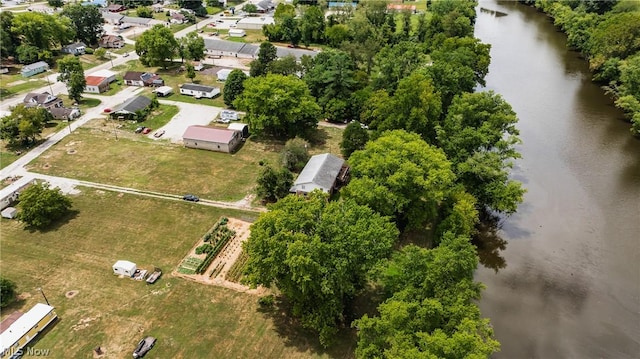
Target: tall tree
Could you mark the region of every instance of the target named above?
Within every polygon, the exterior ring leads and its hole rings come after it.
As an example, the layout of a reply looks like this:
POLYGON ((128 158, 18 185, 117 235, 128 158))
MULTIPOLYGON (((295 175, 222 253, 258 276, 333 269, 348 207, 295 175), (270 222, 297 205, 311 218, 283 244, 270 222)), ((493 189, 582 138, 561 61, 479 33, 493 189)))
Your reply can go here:
POLYGON ((80 4, 70 4, 64 8, 62 15, 69 18, 76 35, 76 39, 90 45, 94 45, 98 43, 99 38, 103 30, 103 19, 97 6, 84 6, 80 4))
POLYGON ((186 67, 186 77, 189 78, 193 83, 195 76, 196 78, 196 72, 194 67, 191 63, 187 63, 185 67, 186 67))
POLYGON ((64 1, 62 0, 47 0, 49 6, 56 8, 56 9, 64 6, 64 1))
POLYGON ((380 276, 384 288, 393 295, 377 308, 380 315, 372 317, 366 315, 353 323, 358 330, 358 345, 356 351, 356 358, 442 358, 447 359, 470 358, 487 358, 500 349, 500 345, 493 337, 493 331, 488 320, 482 318, 476 302, 480 297, 481 285, 473 281, 473 274, 477 266, 478 258, 468 238, 446 234, 439 247, 429 250, 412 245, 406 247, 394 255, 393 259, 383 266, 380 276))
POLYGON ((52 48, 66 44, 74 38, 75 34, 70 20, 66 17, 61 17, 35 12, 22 12, 15 15, 13 21, 12 31, 16 34, 20 34, 21 43, 34 46, 41 50, 51 50, 52 48))
POLYGON ((440 149, 429 146, 418 134, 398 130, 384 133, 377 139, 367 143, 364 150, 354 152, 348 160, 351 165, 352 181, 341 191, 343 198, 353 198, 360 204, 366 205, 384 215, 394 216, 399 227, 422 228, 436 219, 439 204, 448 194, 456 176, 451 170, 451 164, 440 149))
POLYGON ((51 188, 48 183, 44 182, 45 183, 33 184, 20 193, 20 211, 17 218, 23 222, 27 227, 40 228, 45 228, 55 221, 65 216, 70 210, 72 206, 71 200, 62 193, 59 188, 51 188))
POLYGON ((422 67, 426 67, 429 57, 425 53, 424 45, 410 41, 404 41, 394 45, 389 45, 381 49, 374 57, 375 66, 372 74, 373 86, 377 89, 386 89, 391 95, 396 90, 399 81, 406 77, 415 70, 422 67))
POLYGON ((20 46, 20 39, 19 34, 14 32, 12 28, 13 28, 14 13, 10 11, 4 11, 0 13, 0 55, 2 58, 6 58, 10 56, 15 56, 17 47, 20 46))
POLYGON ((0 138, 6 141, 11 146, 23 146, 35 143, 47 123, 53 119, 52 115, 44 108, 34 107, 27 107, 23 104, 18 104, 11 112, 11 114, 0 119, 0 138))
POLYGON ((454 99, 442 126, 438 132, 438 142, 453 164, 460 181, 472 195, 478 199, 478 203, 493 210, 510 214, 515 212, 525 193, 519 182, 509 179, 509 171, 513 160, 520 157, 514 146, 520 142, 517 136, 519 132, 516 128, 517 118, 511 107, 500 95, 490 92, 468 93, 458 96, 454 99))
POLYGON ((152 28, 144 32, 136 39, 135 50, 140 57, 140 61, 147 66, 154 66, 163 65, 165 69, 167 66, 167 59, 170 63, 174 57, 178 54, 179 45, 170 29, 162 25, 154 25, 152 28))
POLYGON ((324 108, 327 103, 332 99, 338 99, 347 100, 358 85, 355 76, 355 65, 352 59, 345 53, 341 51, 323 51, 313 59, 313 67, 305 74, 304 79, 313 95, 318 99, 318 103, 324 108))
POLYGON ((381 259, 388 256, 398 235, 397 230, 389 220, 365 206, 356 205, 353 201, 328 202, 326 196, 318 191, 306 198, 299 196, 287 196, 269 207, 269 212, 262 214, 251 227, 251 235, 244 247, 249 257, 246 269, 248 281, 254 285, 276 286, 293 305, 293 314, 300 317, 303 325, 318 332, 323 345, 328 345, 335 334, 339 325, 344 324, 344 306, 366 283, 368 271, 381 259))
POLYGON ((291 171, 297 172, 301 170, 305 165, 308 161, 310 157, 308 150, 309 145, 308 142, 300 138, 294 138, 287 141, 283 149, 280 154, 280 161, 281 165, 291 171))
POLYGON ((258 51, 257 58, 250 63, 250 76, 254 77, 258 76, 262 76, 268 73, 269 67, 271 63, 277 59, 277 50, 275 46, 269 42, 262 42, 260 46, 258 51))
POLYGON ((340 144, 342 154, 344 158, 349 158, 353 152, 359 150, 363 150, 366 144, 369 140, 369 135, 368 130, 363 127, 358 121, 354 121, 349 124, 345 129, 342 136, 342 140, 340 144))
POLYGON ((198 61, 204 58, 206 49, 205 50, 205 46, 204 39, 201 37, 194 31, 189 33, 185 36, 180 39, 180 46, 184 59, 198 61))
POLYGON ((58 66, 59 72, 58 81, 66 83, 70 99, 71 98, 77 102, 81 99, 83 93, 86 86, 86 81, 83 68, 78 57, 72 56, 68 56, 58 60, 58 66))
POLYGON ((324 13, 319 6, 308 6, 303 8, 303 12, 299 24, 301 35, 301 39, 305 46, 308 46, 312 43, 321 43, 324 41, 325 25, 325 20, 324 13))
POLYGON ((306 84, 295 76, 287 76, 272 74, 268 74, 263 77, 251 77, 244 82, 244 91, 234 102, 234 107, 248 112, 246 118, 253 132, 257 134, 264 134, 289 138, 297 136, 307 137, 309 131, 316 128, 320 113, 320 108, 310 94, 306 84))
POLYGON ((224 98, 224 103, 228 106, 233 108, 233 103, 238 96, 244 91, 244 82, 248 77, 243 71, 238 69, 234 69, 229 75, 225 82, 223 94, 224 98))
POLYGON ((267 202, 275 202, 289 194, 289 190, 293 184, 293 175, 287 168, 281 168, 277 169, 269 165, 265 165, 262 169, 257 180, 257 190, 256 190, 258 197, 267 202))

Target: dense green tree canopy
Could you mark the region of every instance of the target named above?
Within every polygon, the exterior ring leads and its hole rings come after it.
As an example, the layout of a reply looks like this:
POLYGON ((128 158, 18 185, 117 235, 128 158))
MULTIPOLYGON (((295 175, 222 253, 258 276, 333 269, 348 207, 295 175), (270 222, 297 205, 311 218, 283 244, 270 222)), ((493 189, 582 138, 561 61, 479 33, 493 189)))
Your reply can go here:
POLYGON ((342 140, 340 144, 342 154, 344 158, 349 158, 351 154, 355 151, 364 149, 365 145, 369 140, 369 135, 368 130, 362 127, 361 123, 357 121, 353 121, 346 127, 344 131, 342 136, 342 140))
POLYGON ((262 42, 258 51, 257 58, 250 63, 250 76, 255 77, 264 75, 268 73, 270 64, 277 59, 277 50, 275 46, 269 42, 262 42))
POLYGON ((353 323, 358 330, 358 346, 355 353, 358 358, 420 358, 431 359, 488 358, 493 353, 499 350, 500 345, 493 337, 493 331, 488 321, 480 317, 480 311, 475 302, 480 296, 481 284, 473 282, 473 274, 478 261, 475 249, 466 237, 457 237, 447 234, 439 247, 429 250, 410 245, 398 252, 382 271, 381 278, 384 288, 394 295, 378 307, 379 316, 371 317, 367 315, 353 323))
POLYGON ((179 45, 170 29, 162 25, 157 25, 142 33, 136 40, 135 51, 140 56, 140 60, 144 65, 151 66, 157 66, 162 65, 166 68, 167 64, 167 60, 170 61, 179 53, 179 45))
POLYGON ((97 6, 83 6, 80 4, 70 4, 64 8, 62 15, 69 18, 76 35, 75 37, 78 41, 82 41, 90 45, 96 45, 103 30, 103 19, 97 6))
POLYGON ((314 58, 312 67, 305 74, 304 79, 308 86, 313 96, 317 98, 319 105, 323 107, 332 99, 338 99, 347 100, 356 87, 357 83, 355 77, 355 65, 351 58, 345 53, 340 51, 323 51, 314 58))
POLYGON ((25 107, 24 104, 19 104, 12 110, 11 114, 0 119, 0 138, 6 141, 11 146, 34 144, 47 123, 53 119, 52 115, 44 108, 34 107, 25 107))
POLYGON ((394 92, 399 82, 417 69, 427 65, 429 58, 425 53, 425 49, 423 44, 410 41, 404 41, 394 45, 389 45, 381 49, 376 55, 374 59, 375 63, 375 69, 372 75, 373 86, 377 89, 386 89, 390 94, 394 92))
POLYGON ((590 61, 593 68, 598 68, 608 57, 614 57, 625 58, 639 51, 640 51, 640 10, 634 12, 618 13, 608 15, 593 31, 590 38, 589 51, 591 55, 590 61))
POLYGON ((294 76, 285 76, 273 74, 269 74, 263 77, 251 77, 244 82, 244 91, 234 102, 234 107, 247 112, 246 118, 251 128, 253 133, 270 135, 289 138, 308 135, 308 131, 316 128, 320 113, 320 108, 311 95, 304 81, 294 76))
POLYGON ((325 27, 325 18, 323 10, 318 6, 306 6, 308 7, 303 7, 302 14, 299 24, 301 35, 301 39, 305 46, 309 46, 312 43, 320 43, 324 41, 325 27))
POLYGON ((321 344, 327 345, 335 334, 339 325, 344 323, 344 304, 366 284, 366 274, 379 260, 388 256, 398 235, 397 230, 388 218, 382 217, 367 207, 358 205, 350 200, 327 202, 327 197, 319 192, 314 192, 307 198, 300 196, 288 196, 268 208, 269 212, 262 214, 251 227, 251 235, 244 247, 249 256, 246 271, 248 281, 254 285, 276 286, 293 304, 293 314, 300 317, 303 325, 320 333, 321 344))
POLYGON ((514 213, 522 199, 524 192, 519 182, 510 180, 508 170, 512 165, 511 160, 521 157, 514 147, 519 141, 516 126, 517 118, 510 105, 500 96, 491 92, 467 93, 454 98, 443 124, 438 133, 438 141, 453 164, 460 181, 464 184, 468 191, 478 199, 480 204, 501 212, 514 213))
POLYGON ((19 35, 22 43, 34 46, 41 50, 48 50, 69 43, 75 36, 70 18, 56 16, 35 12, 22 12, 14 15, 12 25, 12 32, 19 35))
POLYGON ((414 228, 420 228, 435 220, 439 203, 447 196, 455 177, 451 169, 451 164, 441 150, 431 146, 421 139, 419 135, 400 130, 383 133, 378 139, 368 142, 364 150, 354 152, 348 160, 351 166, 352 180, 342 191, 343 198, 353 198, 360 204, 366 205, 384 215, 394 216, 401 228, 407 225, 414 228))
POLYGON ((287 141, 283 149, 280 154, 280 164, 291 171, 297 172, 303 169, 310 157, 308 150, 309 146, 308 142, 300 138, 294 138, 287 141))
POLYGON ((17 286, 14 282, 4 277, 0 277, 0 308, 4 308, 15 301, 17 295, 16 290, 17 286))
POLYGON ((224 98, 224 103, 228 106, 233 107, 233 103, 238 96, 244 91, 244 82, 248 77, 243 71, 238 69, 234 69, 229 75, 225 82, 223 94, 224 98))
POLYGON ((40 228, 44 228, 67 214, 70 210, 72 206, 71 200, 62 193, 59 188, 50 188, 49 183, 34 184, 20 193, 20 211, 17 218, 23 222, 27 227, 40 228))
POLYGON ((20 45, 20 38, 18 33, 14 32, 13 27, 14 13, 9 11, 4 11, 0 13, 0 57, 5 58, 15 55, 16 48, 20 45))
POLYGON ((70 98, 76 101, 80 100, 86 86, 86 81, 83 68, 78 57, 72 56, 67 56, 58 60, 58 70, 59 72, 58 81, 66 83, 70 98))
POLYGON ((289 190, 293 184, 293 174, 288 169, 283 167, 279 168, 275 168, 269 165, 265 165, 262 169, 257 180, 257 188, 256 190, 258 197, 267 202, 275 202, 289 194, 289 190))
POLYGON ((185 36, 180 39, 180 47, 183 58, 189 60, 193 60, 198 61, 204 58, 206 49, 205 50, 205 46, 204 39, 201 37, 194 31, 189 33, 185 36))

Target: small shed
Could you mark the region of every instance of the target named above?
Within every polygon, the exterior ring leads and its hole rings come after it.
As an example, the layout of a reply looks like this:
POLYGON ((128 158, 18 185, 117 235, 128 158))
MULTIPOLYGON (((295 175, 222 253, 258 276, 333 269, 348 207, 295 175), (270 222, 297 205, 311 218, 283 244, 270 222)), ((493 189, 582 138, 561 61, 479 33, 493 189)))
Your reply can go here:
POLYGON ((230 123, 228 127, 226 127, 230 130, 232 130, 239 131, 241 134, 243 139, 245 139, 249 137, 249 128, 248 124, 240 123, 230 123))
POLYGON ((16 208, 12 207, 8 207, 3 210, 0 213, 2 217, 3 218, 12 219, 16 217, 18 212, 16 208))
POLYGON ((245 30, 241 29, 230 29, 228 32, 229 37, 242 37, 246 36, 246 34, 245 30))
MULTIPOLYGON (((216 73, 218 81, 226 81, 231 72, 235 70, 236 69, 223 68, 216 73)), ((249 76, 251 74, 247 71, 243 71, 245 70, 241 71, 246 74, 245 75, 249 76)))
POLYGON ((115 275, 122 275, 126 276, 131 277, 135 274, 137 268, 135 263, 129 261, 123 260, 118 260, 112 267, 115 275))
POLYGON ((173 88, 169 86, 163 86, 156 88, 153 92, 157 94, 157 96, 161 97, 165 97, 171 95, 169 94, 173 93, 173 88))

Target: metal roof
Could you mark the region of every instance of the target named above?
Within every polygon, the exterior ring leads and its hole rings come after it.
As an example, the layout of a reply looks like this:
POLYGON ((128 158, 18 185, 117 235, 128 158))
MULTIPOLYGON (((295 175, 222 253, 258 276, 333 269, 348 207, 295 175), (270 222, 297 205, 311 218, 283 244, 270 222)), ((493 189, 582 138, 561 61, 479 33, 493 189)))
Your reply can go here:
POLYGON ((195 126, 189 126, 183 135, 183 139, 188 139, 193 140, 228 144, 234 138, 236 131, 227 129, 215 128, 211 127, 194 125, 195 126))
POLYGON ((217 39, 205 39, 205 48, 208 50, 212 50, 230 52, 238 52, 247 44, 237 42, 221 40, 217 39))
POLYGON ((114 113, 123 112, 130 113, 134 113, 139 110, 145 109, 147 107, 151 104, 151 100, 144 96, 137 96, 132 98, 131 98, 126 101, 120 105, 113 111, 114 113))
POLYGON ((42 61, 38 61, 38 62, 23 66, 22 71, 23 72, 24 72, 36 69, 43 67, 45 67, 49 68, 49 66, 46 62, 42 61))
POLYGON ((310 185, 309 189, 319 188, 326 192, 330 192, 341 169, 344 163, 344 160, 329 153, 312 156, 303 169, 291 188, 289 192, 296 192, 300 191, 305 192, 310 192, 302 185, 310 185))
POLYGON ((183 88, 189 90, 205 92, 212 92, 218 88, 216 87, 207 86, 195 84, 186 83, 188 84, 184 84, 180 85, 180 88, 183 88))
POLYGON ((148 18, 134 17, 130 17, 126 16, 122 18, 122 22, 127 23, 136 24, 140 24, 145 25, 150 23, 152 19, 148 18))
POLYGON ((303 55, 307 55, 311 57, 313 57, 317 56, 318 52, 315 51, 296 48, 280 47, 276 47, 277 51, 277 56, 280 58, 285 57, 289 55, 293 55, 298 60, 300 60, 303 55))
POLYGON ((128 271, 134 271, 136 268, 136 264, 132 262, 125 260, 119 260, 111 267, 116 268, 122 268, 128 271))
POLYGON ((21 338, 37 325, 39 321, 46 317, 50 312, 54 310, 54 307, 42 303, 38 303, 26 313, 15 320, 8 329, 0 334, 0 353, 8 353, 8 349, 11 347, 21 338))
POLYGON ((108 79, 106 77, 94 76, 87 76, 85 77, 86 85, 89 86, 98 86, 108 79))

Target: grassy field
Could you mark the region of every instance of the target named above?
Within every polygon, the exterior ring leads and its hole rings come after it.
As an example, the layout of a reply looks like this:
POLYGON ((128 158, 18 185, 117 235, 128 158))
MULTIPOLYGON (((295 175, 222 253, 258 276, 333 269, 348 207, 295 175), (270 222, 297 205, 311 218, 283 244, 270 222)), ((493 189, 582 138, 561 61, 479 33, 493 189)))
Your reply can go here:
POLYGON ((4 145, 0 149, 0 169, 7 167, 9 165, 17 160, 20 156, 21 155, 17 155, 15 151, 11 151, 6 149, 4 145))
POLYGON ((135 50, 135 46, 131 44, 125 44, 122 48, 116 49, 111 49, 110 51, 117 54, 123 54, 127 52, 130 52, 135 50))
MULTIPOLYGON (((205 199, 226 200, 239 200, 252 191, 260 169, 259 160, 275 160, 278 154, 265 150, 274 146, 249 141, 234 155, 201 150, 188 149, 177 145, 149 140, 143 136, 134 134, 130 131, 118 131, 119 140, 115 144, 112 126, 105 126, 93 128, 80 128, 28 165, 29 169, 36 172, 97 182, 181 195, 185 193, 193 193, 205 199), (78 152, 70 156, 66 151, 72 146, 78 152)), ((92 121, 99 123, 105 121, 92 121)))
POLYGON ((138 123, 128 123, 125 126, 126 129, 133 130, 140 126, 148 127, 154 129, 158 129, 166 124, 179 112, 179 108, 177 106, 161 104, 154 112, 148 115, 145 121, 138 123))
POLYGON ((27 310, 36 303, 44 301, 37 288, 41 288, 61 319, 41 335, 34 348, 50 350, 49 358, 92 358, 92 348, 99 346, 106 352, 106 358, 125 358, 130 356, 138 340, 147 334, 159 339, 147 358, 352 358, 355 343, 352 330, 340 334, 338 343, 329 351, 322 350, 313 336, 301 330, 278 310, 265 310, 259 307, 256 296, 172 277, 169 273, 198 238, 222 215, 252 221, 255 214, 224 210, 182 202, 161 200, 81 188, 83 193, 73 197, 75 213, 58 226, 43 232, 26 232, 18 222, 1 219, 2 235, 0 241, 3 253, 0 269, 4 276, 15 281, 23 299, 2 311, 3 317, 16 310, 27 310), (150 269, 156 265, 164 270, 164 274, 156 284, 149 286, 144 283, 114 276, 110 266, 119 259, 134 261, 139 268, 150 269), (65 296, 69 290, 78 292, 72 299, 65 296))
MULTIPOLYGON (((101 101, 101 100, 93 98, 85 97, 83 97, 80 101, 78 105, 78 106, 83 112, 86 110, 100 105, 101 101)), ((75 102, 69 98, 68 95, 60 94, 56 96, 62 99, 63 99, 65 106, 70 107, 75 102)))
POLYGON ((8 86, 7 83, 2 82, 2 86, 0 86, 0 101, 17 95, 26 93, 30 91, 47 85, 47 82, 43 80, 30 80, 16 85, 12 85, 8 86))
MULTIPOLYGON (((220 38, 227 40, 236 42, 253 43, 260 43, 267 40, 261 30, 245 30, 247 36, 241 37, 237 37, 223 36, 220 38)), ((222 30, 220 33, 222 34, 222 30)))
POLYGON ((124 81, 120 75, 116 75, 116 81, 110 83, 109 86, 109 90, 105 92, 100 94, 100 95, 107 96, 112 96, 116 94, 122 90, 124 81))

